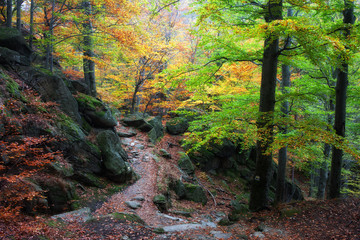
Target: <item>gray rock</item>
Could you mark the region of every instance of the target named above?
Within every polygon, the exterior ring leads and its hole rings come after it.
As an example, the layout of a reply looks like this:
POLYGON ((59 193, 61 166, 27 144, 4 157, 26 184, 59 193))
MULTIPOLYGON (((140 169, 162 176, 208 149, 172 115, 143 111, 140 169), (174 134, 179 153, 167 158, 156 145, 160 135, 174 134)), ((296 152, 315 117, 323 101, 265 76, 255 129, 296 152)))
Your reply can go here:
POLYGON ((232 234, 230 233, 224 233, 221 231, 212 231, 210 232, 215 238, 220 239, 228 239, 232 237, 232 234))
POLYGON ((172 157, 170 153, 169 153, 164 149, 160 149, 160 151, 159 151, 161 156, 165 158, 171 159, 171 157, 172 157))
POLYGON ((100 111, 92 111, 90 110, 84 111, 85 117, 89 122, 91 124, 96 127, 107 128, 111 128, 117 125, 117 121, 113 116, 110 109, 105 108, 100 111))
POLYGON ((128 132, 124 132, 120 131, 117 133, 119 137, 125 137, 127 138, 132 137, 137 135, 138 134, 134 131, 130 130, 128 132))
POLYGON ((60 109, 73 119, 76 123, 81 123, 81 118, 79 112, 78 103, 72 95, 70 91, 61 78, 45 71, 40 70, 36 70, 32 69, 28 75, 32 76, 26 79, 26 83, 33 87, 41 96, 44 101, 51 101, 55 102, 59 104, 60 109))
POLYGON ((121 183, 132 179, 133 171, 128 162, 126 162, 128 158, 126 153, 121 146, 120 140, 118 136, 114 132, 109 130, 106 130, 99 133, 96 138, 99 148, 100 148, 103 161, 104 169, 105 174, 112 180, 116 182, 120 182, 121 183))
POLYGON ((136 144, 135 147, 136 148, 140 150, 142 150, 146 147, 144 145, 140 144, 136 144))
POLYGON ((129 207, 133 209, 137 209, 141 207, 142 207, 141 203, 137 201, 126 201, 125 204, 129 207))
POLYGON ((122 144, 127 146, 131 144, 132 140, 131 138, 125 138, 121 139, 121 142, 122 144))
POLYGON ((139 195, 140 196, 136 196, 132 199, 135 200, 140 201, 144 201, 145 199, 143 196, 139 195))
POLYGON ((254 232, 254 233, 250 235, 250 237, 255 238, 261 239, 265 238, 265 235, 261 232, 254 232))
POLYGON ((73 211, 64 213, 56 215, 54 215, 50 218, 57 220, 58 219, 60 219, 66 222, 85 222, 91 219, 91 213, 90 208, 86 207, 73 211))

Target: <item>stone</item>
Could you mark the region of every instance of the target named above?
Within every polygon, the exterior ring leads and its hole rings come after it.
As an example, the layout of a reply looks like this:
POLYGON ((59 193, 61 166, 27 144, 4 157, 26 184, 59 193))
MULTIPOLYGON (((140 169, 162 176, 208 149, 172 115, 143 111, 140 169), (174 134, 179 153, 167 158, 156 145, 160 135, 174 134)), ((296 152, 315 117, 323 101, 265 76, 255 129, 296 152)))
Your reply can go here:
POLYGON ((182 152, 179 152, 180 156, 180 158, 178 162, 178 165, 182 171, 183 170, 186 174, 190 175, 193 175, 195 171, 195 168, 193 164, 187 154, 182 152))
POLYGON ((116 213, 112 213, 111 216, 113 218, 120 220, 128 221, 133 223, 137 223, 141 225, 146 225, 145 221, 142 219, 136 214, 127 213, 121 212, 114 212, 116 213))
POLYGON ((43 178, 34 179, 35 183, 41 187, 44 191, 44 194, 49 204, 50 212, 54 213, 58 213, 71 210, 73 209, 72 203, 77 197, 75 190, 75 186, 69 182, 59 178, 53 177, 47 177, 49 178, 41 179, 43 178))
POLYGON ((215 238, 220 239, 228 239, 232 237, 232 233, 225 233, 221 231, 210 231, 210 232, 215 238))
POLYGON ((160 149, 159 152, 162 157, 166 158, 171 159, 171 157, 172 157, 170 153, 169 153, 164 149, 160 149))
POLYGON ((136 196, 132 199, 135 200, 140 201, 144 201, 145 199, 143 196, 139 195, 140 196, 136 196))
POLYGON ((8 49, 9 48, 0 47, 0 64, 4 65, 8 65, 12 66, 18 64, 24 66, 29 66, 30 64, 30 60, 24 56, 15 51, 8 49))
POLYGON ((235 200, 231 200, 230 205, 231 206, 233 210, 231 211, 234 212, 236 214, 243 214, 249 212, 249 209, 247 204, 241 203, 239 201, 235 200))
POLYGON ((61 78, 49 72, 38 69, 32 69, 29 73, 30 78, 26 78, 25 82, 34 88, 41 96, 44 101, 49 101, 56 102, 59 106, 61 110, 69 116, 77 123, 81 123, 81 117, 79 113, 78 103, 64 82, 61 78))
POLYGON ((255 232, 249 236, 253 238, 261 239, 265 238, 265 235, 261 232, 255 232))
POLYGON ((1 27, 0 30, 0 47, 4 47, 17 52, 22 55, 26 57, 30 57, 32 53, 32 51, 30 47, 29 47, 21 33, 17 29, 13 28, 7 28, 1 27))
POLYGON ((167 212, 170 206, 170 203, 168 199, 165 195, 161 194, 154 196, 153 201, 154 204, 156 205, 160 212, 167 212))
POLYGON ((118 136, 114 132, 109 130, 106 130, 99 133, 96 138, 97 143, 100 149, 103 161, 104 169, 105 174, 112 180, 116 182, 122 183, 132 179, 133 171, 128 162, 126 162, 128 158, 126 153, 121 146, 120 140, 118 136))
POLYGON ((90 94, 90 90, 88 85, 81 81, 77 80, 70 80, 69 82, 76 91, 80 93, 87 94, 87 95, 90 94))
POLYGON ((218 223, 218 225, 223 226, 229 226, 233 224, 234 223, 227 218, 229 217, 225 217, 221 219, 218 223))
POLYGON ((103 188, 104 186, 101 182, 99 178, 91 173, 83 172, 79 171, 81 172, 77 172, 72 178, 84 185, 94 187, 103 188))
POLYGON ((204 190, 201 186, 188 183, 186 183, 184 184, 185 190, 185 199, 192 201, 202 203, 204 206, 207 202, 207 198, 204 190))
POLYGON ((77 222, 82 223, 87 221, 91 219, 91 213, 90 208, 86 207, 84 208, 83 208, 73 211, 60 214, 51 216, 52 219, 58 220, 58 219, 62 220, 66 222, 77 222))
POLYGON ((178 135, 182 134, 186 132, 189 126, 189 125, 188 121, 184 118, 180 117, 178 117, 171 120, 166 123, 166 130, 169 134, 174 135, 178 135))
POLYGON ((129 207, 133 209, 137 209, 142 207, 141 203, 137 201, 126 201, 125 204, 129 207))
POLYGON ((117 132, 118 136, 121 137, 129 138, 130 137, 136 136, 137 134, 135 131, 131 130, 127 131, 129 132, 123 132, 121 131, 117 132))
POLYGON ((144 145, 140 144, 136 144, 135 147, 136 148, 140 150, 142 150, 146 147, 144 145))
POLYGON ((79 109, 83 114, 86 121, 91 125, 95 127, 104 128, 112 128, 117 125, 117 121, 114 117, 111 111, 101 100, 85 94, 80 93, 76 95, 76 99, 78 103, 79 107, 79 109))

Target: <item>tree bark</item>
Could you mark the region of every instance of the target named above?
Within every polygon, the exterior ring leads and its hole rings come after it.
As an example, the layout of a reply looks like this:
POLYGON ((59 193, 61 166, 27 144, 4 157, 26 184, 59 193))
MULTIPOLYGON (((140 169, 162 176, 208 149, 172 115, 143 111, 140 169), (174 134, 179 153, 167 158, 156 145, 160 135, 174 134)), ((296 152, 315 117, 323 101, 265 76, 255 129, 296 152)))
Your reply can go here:
MULTIPOLYGON (((278 172, 277 177, 276 194, 275 198, 277 203, 286 201, 285 200, 286 193, 285 190, 286 168, 287 160, 287 146, 283 146, 279 151, 278 160, 278 172)), ((283 64, 282 67, 282 75, 281 90, 284 94, 288 93, 287 87, 288 89, 291 84, 291 73, 289 65, 283 64)), ((287 117, 289 110, 289 103, 286 99, 282 104, 281 111, 283 117, 287 117)), ((292 41, 291 37, 287 37, 284 48, 289 48, 291 45, 291 41, 292 41)), ((282 134, 287 134, 287 127, 284 125, 280 130, 282 134)), ((291 8, 289 8, 287 14, 288 17, 291 17, 293 14, 291 8)))
POLYGON ((34 2, 36 0, 31 0, 30 5, 30 32, 29 45, 32 50, 33 46, 33 42, 34 32, 33 34, 34 30, 34 7, 35 9, 34 2))
POLYGON ((88 1, 83 1, 82 5, 84 9, 88 19, 83 23, 84 30, 83 47, 83 68, 85 81, 86 83, 89 87, 90 91, 90 95, 96 97, 97 94, 96 89, 95 66, 95 62, 93 61, 94 55, 95 57, 93 50, 93 41, 92 37, 93 31, 92 23, 90 19, 91 15, 91 3, 88 1))
POLYGON ((16 27, 18 31, 21 31, 21 8, 23 1, 21 0, 16 0, 16 27))
MULTIPOLYGON (((346 60, 347 56, 340 56, 343 62, 337 76, 336 88, 335 117, 334 128, 337 135, 341 137, 345 137, 346 110, 347 87, 348 85, 348 61, 346 60)), ((341 176, 342 164, 343 150, 334 146, 333 148, 330 178, 329 194, 329 198, 331 199, 340 197, 341 183, 341 176)), ((346 29, 344 32, 344 39, 350 38, 351 32, 351 26, 355 23, 354 8, 354 3, 350 0, 344 0, 345 5, 345 9, 343 12, 343 21, 345 25, 346 29)))
MULTIPOLYGON (((273 124, 275 101, 275 93, 276 85, 279 42, 279 37, 271 33, 265 40, 262 67, 260 95, 259 115, 257 120, 258 136, 257 147, 256 168, 251 189, 249 207, 251 211, 258 211, 267 207, 268 203, 268 190, 272 174, 272 155, 267 152, 273 141, 273 124)), ((268 0, 267 11, 265 14, 265 20, 268 22, 279 19, 282 19, 282 0, 268 0)))
POLYGON ((12 0, 7 0, 7 8, 6 23, 6 27, 7 27, 11 28, 12 24, 12 0))

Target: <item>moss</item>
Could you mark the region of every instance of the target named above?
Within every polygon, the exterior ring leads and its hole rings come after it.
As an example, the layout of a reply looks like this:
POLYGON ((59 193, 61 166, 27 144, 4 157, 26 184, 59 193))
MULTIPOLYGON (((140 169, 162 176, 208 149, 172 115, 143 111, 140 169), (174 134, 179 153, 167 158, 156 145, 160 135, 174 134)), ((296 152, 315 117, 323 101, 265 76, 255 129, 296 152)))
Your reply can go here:
MULTIPOLYGON (((80 93, 76 96, 75 97, 77 101, 78 101, 79 105, 85 108, 88 108, 95 111, 98 109, 96 108, 103 108, 104 105, 103 104, 101 101, 91 96, 84 94, 80 93)), ((105 112, 104 113, 105 115, 105 112)))
POLYGON ((128 221, 134 223, 138 223, 142 225, 146 225, 146 224, 139 216, 135 214, 131 214, 119 212, 118 212, 110 214, 115 218, 115 219, 128 221))
POLYGON ((68 139, 69 140, 79 140, 84 138, 86 136, 85 135, 80 128, 70 117, 63 113, 60 113, 56 116, 58 116, 57 123, 60 124, 60 129, 61 129, 63 133, 68 139))
POLYGON ((161 234, 165 233, 165 230, 162 228, 154 228, 153 231, 154 233, 161 234))
POLYGON ((24 102, 27 102, 26 98, 22 95, 20 90, 19 89, 19 85, 11 78, 7 75, 1 71, 0 72, 0 78, 4 79, 6 82, 6 89, 9 93, 11 96, 24 102))

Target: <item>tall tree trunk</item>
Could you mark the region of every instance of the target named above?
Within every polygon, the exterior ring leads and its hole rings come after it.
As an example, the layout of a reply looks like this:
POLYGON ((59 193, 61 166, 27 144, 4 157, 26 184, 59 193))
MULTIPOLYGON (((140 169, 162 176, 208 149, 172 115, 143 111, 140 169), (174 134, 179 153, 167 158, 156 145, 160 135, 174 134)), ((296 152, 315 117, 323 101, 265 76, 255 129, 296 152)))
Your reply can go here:
MULTIPOLYGON (((261 210, 267 207, 268 201, 268 190, 273 171, 272 166, 272 155, 267 152, 273 141, 273 124, 275 101, 275 93, 276 85, 279 42, 279 37, 271 33, 266 39, 264 45, 264 49, 262 65, 262 72, 260 94, 259 115, 257 119, 258 136, 257 147, 256 168, 251 190, 249 206, 250 210, 255 211, 261 210)), ((267 10, 265 18, 266 22, 270 22, 274 20, 282 19, 282 0, 268 0, 267 10)))
MULTIPOLYGON (((278 172, 277 177, 276 194, 275 198, 277 203, 285 201, 286 192, 285 191, 286 168, 287 160, 287 146, 283 146, 279 151, 278 160, 278 172)), ((291 73, 289 65, 283 64, 282 67, 282 75, 281 90, 284 94, 288 93, 287 87, 288 89, 291 84, 291 73)), ((285 99, 281 107, 282 116, 287 118, 289 110, 289 102, 285 99)), ((291 45, 291 41, 292 41, 291 37, 287 37, 284 48, 289 48, 291 45)), ((284 125, 280 130, 283 134, 287 134, 287 127, 284 125)), ((293 13, 291 8, 289 8, 287 14, 288 17, 292 17, 293 13)))
POLYGON ((6 27, 10 27, 9 28, 12 26, 12 0, 7 0, 7 8, 6 23, 6 27))
POLYGON ((83 47, 83 68, 85 81, 86 83, 89 87, 90 91, 90 95, 96 97, 97 93, 96 94, 95 64, 93 60, 94 56, 93 47, 93 41, 92 37, 93 31, 91 20, 90 21, 91 15, 91 5, 90 1, 83 1, 82 5, 84 9, 87 16, 87 20, 83 23, 84 30, 83 47))
MULTIPOLYGON (((325 142, 323 152, 324 158, 321 163, 319 171, 319 181, 317 195, 317 199, 323 199, 325 198, 325 194, 328 177, 328 161, 330 157, 331 149, 331 148, 330 144, 326 143, 325 142)), ((326 110, 334 111, 334 105, 332 100, 330 99, 328 103, 327 102, 326 110)), ((327 117, 327 123, 332 126, 334 117, 332 113, 329 113, 327 117)))
POLYGON ((21 31, 21 8, 23 1, 21 0, 16 0, 16 27, 18 31, 21 31))
POLYGON ((33 46, 33 42, 34 32, 33 34, 34 30, 34 7, 35 9, 34 2, 36 0, 31 0, 30 5, 30 30, 29 45, 32 50, 33 46))
MULTIPOLYGON (((335 118, 334 127, 336 134, 341 137, 345 137, 346 106, 347 91, 348 81, 348 67, 347 56, 341 56, 343 62, 337 77, 336 89, 335 118)), ((331 168, 330 179, 329 194, 329 198, 340 198, 341 181, 342 159, 343 155, 343 151, 339 148, 333 147, 331 168)), ((354 8, 354 2, 350 0, 344 0, 345 5, 345 9, 343 12, 343 21, 346 25, 346 29, 344 32, 344 38, 346 39, 350 37, 351 33, 351 26, 355 23, 354 8)))

